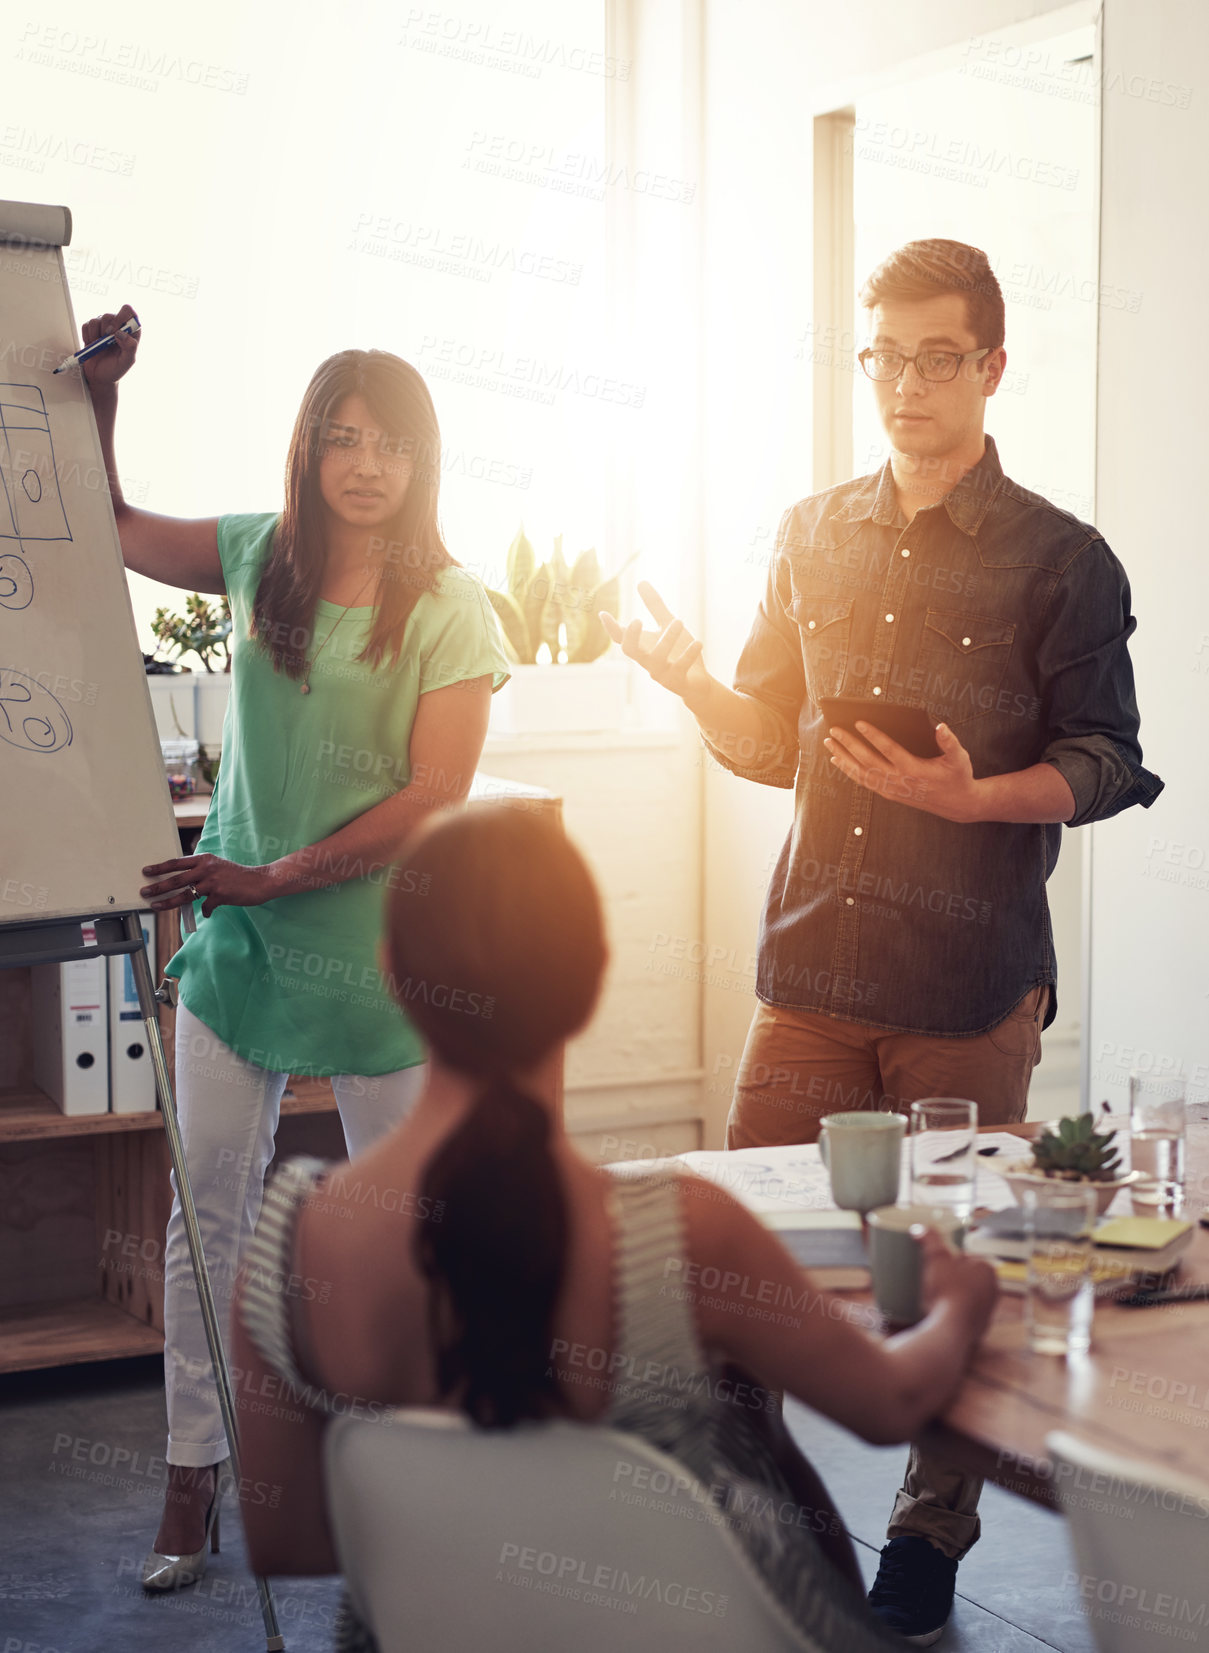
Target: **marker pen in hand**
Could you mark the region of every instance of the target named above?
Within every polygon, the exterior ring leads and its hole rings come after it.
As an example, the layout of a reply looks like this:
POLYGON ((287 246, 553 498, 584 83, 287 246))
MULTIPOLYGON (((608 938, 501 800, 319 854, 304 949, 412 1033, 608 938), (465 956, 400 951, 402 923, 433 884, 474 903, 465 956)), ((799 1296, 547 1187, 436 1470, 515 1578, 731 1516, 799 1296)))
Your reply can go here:
MULTIPOLYGON (((84 362, 115 343, 115 335, 108 334, 69 356, 53 372, 57 374, 84 362)), ((136 314, 116 331, 132 336, 139 334, 141 325, 136 314)))

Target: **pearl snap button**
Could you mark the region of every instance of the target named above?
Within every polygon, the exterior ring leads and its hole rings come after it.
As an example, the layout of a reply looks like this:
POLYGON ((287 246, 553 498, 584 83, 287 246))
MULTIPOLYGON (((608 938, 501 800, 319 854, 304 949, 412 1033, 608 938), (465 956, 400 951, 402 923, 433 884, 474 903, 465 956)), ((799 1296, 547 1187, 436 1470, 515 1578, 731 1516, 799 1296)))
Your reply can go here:
POLYGON ((846 900, 846 904, 850 906, 854 904, 854 898, 848 897, 846 900))
POLYGON ((812 620, 808 622, 808 629, 814 630, 816 626, 816 621, 812 620))
POLYGON ((894 619, 894 613, 888 613, 884 616, 887 623, 893 623, 894 619))
POLYGON ((962 639, 962 643, 965 648, 971 646, 971 639, 968 635, 962 639))
POLYGON ((910 555, 910 549, 905 547, 901 549, 900 555, 905 558, 908 558, 910 555))
POLYGON ((879 696, 882 692, 881 688, 875 686, 872 690, 872 694, 875 696, 879 696))
POLYGON ((859 836, 863 835, 863 828, 857 825, 854 829, 854 836, 859 836))

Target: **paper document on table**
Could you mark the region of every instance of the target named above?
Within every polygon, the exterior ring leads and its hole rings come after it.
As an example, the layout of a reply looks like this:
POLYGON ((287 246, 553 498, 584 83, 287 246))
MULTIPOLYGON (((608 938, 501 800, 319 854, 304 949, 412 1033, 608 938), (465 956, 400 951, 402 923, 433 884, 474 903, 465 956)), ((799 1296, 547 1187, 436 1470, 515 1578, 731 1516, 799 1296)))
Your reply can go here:
POLYGON ((756 1214, 767 1215, 799 1210, 820 1210, 833 1207, 828 1172, 822 1163, 816 1144, 728 1151, 691 1151, 676 1157, 692 1171, 724 1188, 756 1214))
POLYGON ((1014 1205, 1018 1202, 1010 1187, 999 1173, 999 1169, 1019 1161, 1031 1161, 1030 1145, 1027 1140, 1008 1132, 987 1132, 978 1136, 976 1148, 976 1179, 975 1206, 995 1210, 1014 1205), (991 1148, 998 1150, 993 1156, 984 1151, 991 1148))
MULTIPOLYGON (((800 1210, 818 1210, 833 1207, 829 1174, 822 1162, 817 1144, 725 1151, 692 1151, 676 1157, 695 1173, 727 1189, 752 1211, 764 1216, 800 1210)), ((1008 1132, 988 1132, 978 1137, 976 1158, 977 1174, 975 1204, 992 1210, 1016 1203, 1010 1187, 996 1171, 995 1166, 1029 1158, 1028 1142, 1008 1132)), ((903 1140, 899 1203, 910 1203, 910 1141, 903 1140)))

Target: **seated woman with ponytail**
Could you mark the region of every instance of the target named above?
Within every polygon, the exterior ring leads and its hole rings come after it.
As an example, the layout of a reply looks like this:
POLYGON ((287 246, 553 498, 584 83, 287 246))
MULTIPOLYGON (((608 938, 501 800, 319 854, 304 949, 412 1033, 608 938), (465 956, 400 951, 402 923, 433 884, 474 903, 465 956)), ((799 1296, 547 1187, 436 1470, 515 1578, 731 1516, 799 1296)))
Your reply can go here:
MULTIPOLYGON (((718 1501, 764 1578, 818 1645, 850 1653, 901 1646, 868 1612, 852 1548, 825 1491, 782 1427, 776 1393, 785 1390, 874 1443, 903 1442, 950 1399, 989 1316, 996 1288, 987 1264, 950 1254, 933 1234, 924 1236, 926 1316, 917 1326, 883 1341, 833 1313, 776 1238, 728 1194, 667 1162, 600 1171, 574 1151, 549 1101, 560 1047, 590 1019, 607 959, 598 895, 582 858, 554 824, 537 814, 501 807, 470 809, 424 825, 408 843, 388 894, 381 960, 388 987, 426 1042, 431 1063, 425 1087, 409 1118, 353 1161, 332 1167, 292 1159, 273 1180, 238 1289, 232 1358, 240 1397, 244 1487, 278 1490, 242 1503, 251 1559, 257 1572, 303 1574, 338 1571, 323 1505, 320 1441, 327 1416, 399 1405, 457 1409, 487 1430, 558 1417, 636 1432, 681 1460, 706 1485, 735 1491, 718 1501), (810 1304, 802 1313, 754 1319, 736 1281, 759 1279, 770 1302, 810 1304), (788 1499, 806 1514, 790 1524, 777 1517, 788 1499), (559 1352, 580 1348, 600 1358, 568 1364, 559 1352), (700 1277, 724 1284, 700 1295, 684 1283, 700 1277)), ((370 1645, 346 1616, 340 1646, 370 1645)))

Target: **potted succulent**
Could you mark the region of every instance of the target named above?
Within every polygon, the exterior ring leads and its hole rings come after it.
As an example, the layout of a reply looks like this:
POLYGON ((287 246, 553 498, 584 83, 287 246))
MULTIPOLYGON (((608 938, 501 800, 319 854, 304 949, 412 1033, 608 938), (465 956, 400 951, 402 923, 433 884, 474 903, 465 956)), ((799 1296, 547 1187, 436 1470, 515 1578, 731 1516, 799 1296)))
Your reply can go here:
POLYGON ((231 655, 230 651, 231 615, 229 603, 225 593, 216 602, 195 591, 185 598, 183 615, 174 613, 164 607, 157 608, 150 627, 160 647, 167 649, 179 660, 192 654, 201 661, 203 672, 193 676, 196 736, 203 750, 217 751, 221 747, 222 731, 230 685, 231 655))
POLYGON ((1047 1180, 1088 1184, 1095 1189, 1098 1213, 1103 1214, 1118 1191, 1137 1180, 1137 1172, 1122 1173, 1115 1143, 1116 1131, 1096 1132, 1094 1115, 1089 1112, 1057 1120, 1057 1131, 1047 1127, 1031 1145, 1032 1159, 1012 1162, 1003 1167, 1002 1174, 1018 1200, 1025 1189, 1047 1180))
POLYGON ((583 550, 570 565, 564 555, 561 535, 555 538, 551 559, 540 562, 522 527, 507 550, 505 590, 488 589, 488 596, 500 621, 506 644, 515 666, 496 727, 519 733, 531 730, 592 732, 619 727, 624 718, 627 680, 624 661, 603 661, 611 642, 599 618, 601 609, 615 612, 620 605, 620 575, 634 558, 610 577, 603 577, 595 549, 583 550))

